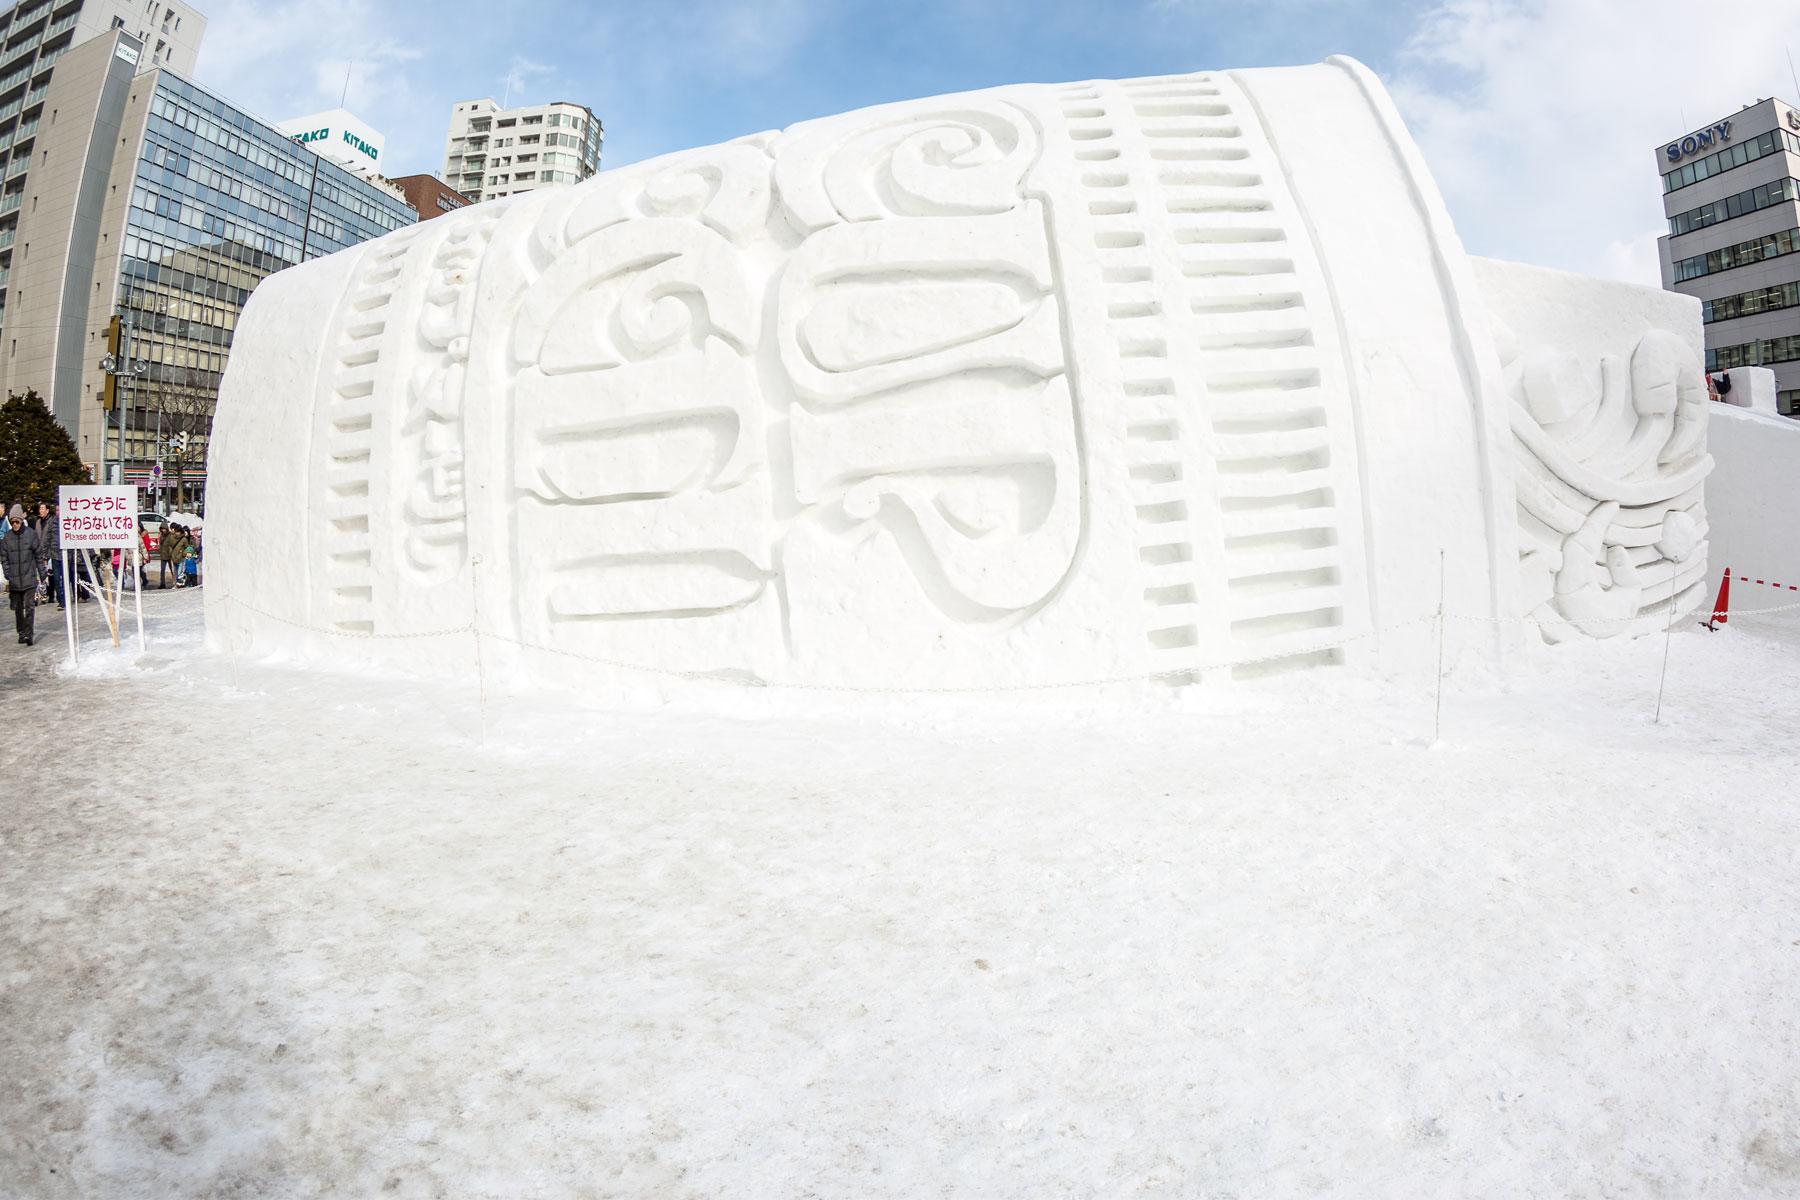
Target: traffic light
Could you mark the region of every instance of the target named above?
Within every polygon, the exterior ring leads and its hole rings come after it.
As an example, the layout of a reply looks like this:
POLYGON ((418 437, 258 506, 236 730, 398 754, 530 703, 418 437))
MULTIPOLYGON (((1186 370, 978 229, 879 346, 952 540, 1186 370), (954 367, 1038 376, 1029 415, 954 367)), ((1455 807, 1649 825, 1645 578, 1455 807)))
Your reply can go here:
MULTIPOLYGON (((115 314, 108 324, 106 336, 106 348, 108 359, 116 368, 122 343, 122 318, 115 314)), ((109 412, 116 410, 118 402, 117 390, 117 374, 115 369, 108 369, 104 374, 102 397, 103 410, 109 412)))

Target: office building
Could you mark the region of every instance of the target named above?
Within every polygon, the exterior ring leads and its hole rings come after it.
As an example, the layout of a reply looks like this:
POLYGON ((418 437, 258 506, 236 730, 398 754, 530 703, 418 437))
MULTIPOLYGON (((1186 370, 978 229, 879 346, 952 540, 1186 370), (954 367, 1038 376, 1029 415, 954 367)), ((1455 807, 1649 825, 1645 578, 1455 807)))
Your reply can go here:
POLYGON ((1655 148, 1657 168, 1662 177, 1668 232, 1659 239, 1663 286, 1701 299, 1708 372, 1719 372, 1745 366, 1766 366, 1775 372, 1778 410, 1789 416, 1800 416, 1800 171, 1800 111, 1779 100, 1769 98, 1655 148))
POLYGON ((586 180, 598 172, 604 131, 598 118, 586 106, 565 102, 503 109, 491 98, 459 102, 453 106, 442 175, 443 181, 471 200, 480 201, 586 180))
POLYGON ((431 174, 418 174, 395 178, 391 181, 418 213, 421 222, 469 205, 472 201, 431 174))
POLYGON ((43 97, 30 174, 16 194, 17 224, 5 319, 0 325, 0 390, 38 390, 91 465, 124 463, 123 479, 141 482, 157 455, 158 413, 210 411, 238 315, 256 283, 273 272, 414 223, 418 217, 403 201, 166 69, 136 70, 144 48, 121 28, 73 48, 60 60, 43 97), (123 402, 114 414, 102 408, 107 326, 119 313, 130 329, 127 358, 144 360, 146 371, 122 385, 123 402))

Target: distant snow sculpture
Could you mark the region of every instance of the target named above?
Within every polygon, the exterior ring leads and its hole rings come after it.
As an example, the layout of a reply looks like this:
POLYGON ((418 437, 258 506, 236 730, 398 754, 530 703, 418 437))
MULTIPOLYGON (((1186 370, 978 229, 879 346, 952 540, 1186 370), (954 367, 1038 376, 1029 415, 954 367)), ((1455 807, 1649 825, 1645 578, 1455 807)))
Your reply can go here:
POLYGON ((1687 342, 1667 331, 1651 330, 1639 340, 1629 357, 1610 353, 1587 365, 1571 354, 1538 349, 1521 353, 1500 329, 1516 442, 1515 480, 1521 523, 1522 606, 1553 641, 1584 633, 1600 637, 1660 627, 1670 616, 1665 606, 1646 603, 1695 588, 1705 574, 1701 490, 1711 460, 1704 453, 1708 392, 1687 342))
POLYGON ((1608 636, 1651 628, 1698 603, 1705 563, 1705 397, 1693 300, 1465 256, 1420 157, 1376 79, 1350 59, 1317 66, 993 90, 863 110, 610 171, 584 184, 471 207, 268 279, 243 314, 221 392, 210 467, 209 628, 225 648, 311 646, 437 672, 497 671, 520 683, 634 678, 630 668, 723 681, 883 688, 1006 687, 1136 678, 1167 684, 1348 661, 1407 670, 1436 648, 1419 626, 1443 604, 1455 653, 1504 662, 1530 637, 1608 636))

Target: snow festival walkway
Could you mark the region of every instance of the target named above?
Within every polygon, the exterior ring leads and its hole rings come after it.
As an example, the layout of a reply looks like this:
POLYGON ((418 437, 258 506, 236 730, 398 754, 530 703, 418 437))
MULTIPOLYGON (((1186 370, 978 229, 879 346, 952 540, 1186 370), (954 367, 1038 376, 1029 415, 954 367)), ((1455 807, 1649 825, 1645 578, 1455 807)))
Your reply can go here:
POLYGON ((151 595, 151 655, 92 651, 72 675, 54 641, 0 656, 7 714, 0 819, 0 1194, 9 1197, 395 1197, 1774 1196, 1800 1193, 1800 621, 1765 617, 1675 636, 1663 725, 1650 722, 1662 641, 1563 648, 1511 683, 1452 678, 1441 743, 1430 745, 1431 695, 1332 677, 1196 698, 1184 712, 908 706, 905 714, 841 711, 780 718, 577 712, 555 704, 487 706, 438 689, 229 664, 201 653, 198 596, 151 595), (138 749, 123 771, 72 719, 106 713, 138 749))

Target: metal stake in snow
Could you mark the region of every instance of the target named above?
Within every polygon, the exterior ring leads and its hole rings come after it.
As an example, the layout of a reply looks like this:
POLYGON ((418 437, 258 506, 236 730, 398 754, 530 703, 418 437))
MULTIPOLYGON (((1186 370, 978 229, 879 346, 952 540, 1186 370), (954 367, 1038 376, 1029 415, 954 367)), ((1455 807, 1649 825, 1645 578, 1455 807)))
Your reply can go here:
POLYGON ((485 688, 485 672, 481 646, 482 628, 479 604, 480 588, 479 568, 482 564, 482 555, 476 554, 471 558, 472 598, 472 610, 471 635, 476 667, 478 695, 478 726, 481 745, 486 746, 485 688))
POLYGON ((1665 650, 1662 661, 1657 702, 1653 723, 1660 724, 1660 718, 1666 685, 1666 677, 1675 618, 1676 575, 1675 564, 1671 563, 1670 600, 1670 609, 1665 620, 1665 650))
POLYGON ((1440 591, 1436 622, 1437 626, 1437 677, 1433 740, 1434 744, 1440 740, 1441 730, 1441 716, 1444 666, 1445 552, 1440 549, 1440 591))

